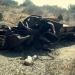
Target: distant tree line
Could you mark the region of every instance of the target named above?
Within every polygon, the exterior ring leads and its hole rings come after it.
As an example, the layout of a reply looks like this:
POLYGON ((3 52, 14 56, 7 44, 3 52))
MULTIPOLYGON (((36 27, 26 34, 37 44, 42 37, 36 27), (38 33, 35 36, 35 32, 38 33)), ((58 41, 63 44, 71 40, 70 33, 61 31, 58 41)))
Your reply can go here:
MULTIPOLYGON (((57 6, 53 6, 45 5, 40 7, 35 5, 36 4, 33 4, 31 0, 25 0, 25 2, 18 7, 23 7, 23 11, 21 12, 24 12, 30 15, 40 15, 45 14, 46 15, 50 13, 54 14, 54 16, 58 16, 56 17, 63 19, 63 16, 65 16, 67 21, 69 20, 69 15, 73 16, 74 19, 75 17, 75 5, 70 5, 68 8, 68 10, 64 8, 61 8, 57 6)), ((0 0, 0 5, 13 6, 18 6, 18 3, 13 0, 0 0)))
POLYGON ((16 1, 12 0, 0 0, 0 5, 11 6, 17 6, 18 4, 16 1))
POLYGON ((34 15, 32 14, 36 15, 40 15, 45 14, 45 15, 51 13, 52 13, 56 16, 58 16, 62 15, 63 17, 63 13, 66 12, 66 9, 63 9, 57 6, 53 6, 45 5, 40 7, 35 5, 36 4, 33 4, 31 0, 25 0, 25 2, 23 4, 19 5, 25 9, 22 11, 31 15, 34 15))

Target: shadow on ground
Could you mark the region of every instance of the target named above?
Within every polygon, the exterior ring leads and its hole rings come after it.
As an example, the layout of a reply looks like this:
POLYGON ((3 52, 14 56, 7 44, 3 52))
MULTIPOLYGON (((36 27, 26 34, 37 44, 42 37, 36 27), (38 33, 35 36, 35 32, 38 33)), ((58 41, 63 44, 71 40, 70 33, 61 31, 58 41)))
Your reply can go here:
POLYGON ((51 44, 49 47, 49 51, 47 50, 48 51, 39 49, 29 48, 24 48, 20 47, 15 49, 7 50, 0 50, 0 55, 2 55, 8 57, 14 58, 15 57, 24 57, 24 58, 28 56, 29 55, 30 56, 37 55, 44 56, 42 55, 47 56, 48 56, 48 52, 49 54, 50 52, 60 48, 67 47, 73 45, 75 45, 75 42, 58 42, 60 43, 51 44))

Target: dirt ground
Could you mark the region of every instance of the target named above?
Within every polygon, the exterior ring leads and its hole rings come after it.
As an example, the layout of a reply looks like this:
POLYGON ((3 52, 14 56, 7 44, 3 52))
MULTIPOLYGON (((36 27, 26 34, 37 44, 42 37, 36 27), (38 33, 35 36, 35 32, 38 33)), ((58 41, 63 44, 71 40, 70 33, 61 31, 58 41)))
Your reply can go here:
POLYGON ((75 43, 71 43, 67 44, 63 43, 65 44, 60 45, 62 44, 58 45, 60 44, 54 46, 53 48, 50 48, 54 51, 50 52, 49 52, 41 50, 37 51, 38 50, 31 50, 33 49, 30 50, 20 51, 16 50, 18 51, 9 50, 11 51, 5 50, 0 50, 0 75, 75 75, 75 71, 74 73, 75 69, 75 43), (26 66, 22 63, 28 55, 32 56, 36 54, 38 56, 37 60, 35 60, 33 65, 27 66, 26 66))
MULTIPOLYGON (((52 52, 47 51, 39 50, 38 51, 33 49, 27 50, 29 49, 22 50, 21 48, 21 51, 18 51, 18 48, 17 51, 13 50, 7 51, 9 50, 0 50, 0 75, 75 75, 75 42, 71 42, 73 43, 56 44, 52 47, 50 47, 52 51, 52 52), (33 65, 27 66, 26 66, 21 62, 24 62, 25 58, 29 55, 30 56, 36 55, 38 56, 37 60, 35 60, 33 65)), ((12 11, 10 10, 11 11, 6 10, 5 12, 6 7, 4 10, 3 7, 0 9, 3 9, 2 11, 4 11, 3 16, 4 14, 4 21, 7 22, 11 23, 10 27, 13 23, 13 26, 17 24, 21 17, 22 18, 26 18, 24 17, 28 15, 26 14, 21 12, 23 11, 21 10, 16 9, 18 10, 16 12, 15 9, 12 9, 12 11), (14 12, 14 16, 13 14, 14 12), (12 19, 11 17, 12 15, 12 19), (18 11, 18 14, 17 12, 18 11)))

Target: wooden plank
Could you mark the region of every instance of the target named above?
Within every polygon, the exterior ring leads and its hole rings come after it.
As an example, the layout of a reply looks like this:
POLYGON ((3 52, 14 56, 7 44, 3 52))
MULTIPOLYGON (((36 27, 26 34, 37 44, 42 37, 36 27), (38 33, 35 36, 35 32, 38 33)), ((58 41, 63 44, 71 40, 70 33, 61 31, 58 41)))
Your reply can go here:
POLYGON ((68 27, 66 28, 71 27, 75 27, 75 25, 71 25, 63 24, 63 27, 68 27))

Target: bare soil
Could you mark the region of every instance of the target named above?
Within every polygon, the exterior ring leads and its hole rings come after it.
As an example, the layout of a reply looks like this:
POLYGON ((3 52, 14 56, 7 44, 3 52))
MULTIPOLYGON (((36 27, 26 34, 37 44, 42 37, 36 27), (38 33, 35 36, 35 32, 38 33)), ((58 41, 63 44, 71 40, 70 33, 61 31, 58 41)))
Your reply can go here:
POLYGON ((75 69, 75 47, 74 43, 69 43, 68 45, 64 43, 63 45, 59 45, 59 44, 54 46, 52 49, 54 51, 50 52, 49 52, 41 50, 37 51, 38 50, 32 50, 32 48, 29 52, 29 50, 17 51, 19 50, 15 51, 11 50, 10 51, 6 50, 1 50, 0 53, 0 75, 75 75, 75 71, 74 73, 75 69), (35 60, 33 65, 27 66, 22 63, 22 61, 23 63, 25 59, 28 55, 32 56, 36 54, 37 56, 38 54, 38 56, 37 60, 35 60))

